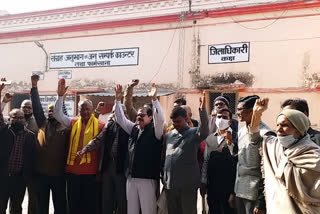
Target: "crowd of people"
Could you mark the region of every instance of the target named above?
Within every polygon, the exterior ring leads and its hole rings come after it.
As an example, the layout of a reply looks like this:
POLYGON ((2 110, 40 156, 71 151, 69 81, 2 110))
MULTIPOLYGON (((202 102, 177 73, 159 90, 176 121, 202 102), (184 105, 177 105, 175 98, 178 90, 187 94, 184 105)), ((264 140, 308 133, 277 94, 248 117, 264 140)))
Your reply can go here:
POLYGON ((64 103, 68 88, 64 79, 59 80, 57 92, 58 97, 56 102, 48 106, 47 115, 43 110, 39 97, 37 76, 31 76, 31 100, 22 101, 20 109, 12 109, 7 119, 2 113, 4 106, 12 100, 12 95, 4 92, 5 84, 0 85, 0 95, 5 94, 1 103, 0 126, 0 214, 5 214, 9 204, 9 212, 13 214, 21 214, 26 188, 29 195, 28 214, 48 214, 51 191, 55 214, 141 214, 197 214, 197 200, 202 200, 208 204, 209 210, 202 213, 219 214, 250 214, 279 213, 316 214, 320 213, 320 132, 310 128, 308 103, 302 99, 287 99, 281 105, 281 111, 276 119, 276 130, 272 130, 261 121, 262 114, 268 109, 268 99, 253 95, 239 98, 236 110, 237 121, 231 111, 229 98, 222 96, 216 97, 213 102, 213 110, 207 115, 205 93, 199 100, 199 121, 192 118, 192 110, 187 104, 184 98, 177 99, 173 104, 169 122, 165 125, 165 118, 157 94, 157 86, 153 84, 149 94, 151 100, 138 109, 134 108, 132 96, 134 88, 140 81, 134 80, 124 89, 120 84, 115 87, 115 104, 106 123, 98 119, 105 103, 100 102, 95 109, 90 100, 81 100, 78 104, 79 115, 75 117, 68 116, 64 103), (198 199, 198 189, 202 196, 198 199), (239 121, 244 124, 240 129, 239 121))

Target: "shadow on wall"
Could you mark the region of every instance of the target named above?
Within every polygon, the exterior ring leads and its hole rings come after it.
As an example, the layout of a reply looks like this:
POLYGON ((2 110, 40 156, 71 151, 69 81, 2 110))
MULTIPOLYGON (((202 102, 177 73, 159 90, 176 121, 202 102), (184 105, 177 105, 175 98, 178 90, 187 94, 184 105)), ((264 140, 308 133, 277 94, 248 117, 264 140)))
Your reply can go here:
POLYGON ((254 79, 254 75, 249 72, 225 72, 223 73, 219 73, 212 75, 206 75, 198 78, 196 82, 196 88, 210 88, 215 85, 219 85, 236 84, 242 83, 243 84, 247 87, 251 87, 253 85, 254 79))

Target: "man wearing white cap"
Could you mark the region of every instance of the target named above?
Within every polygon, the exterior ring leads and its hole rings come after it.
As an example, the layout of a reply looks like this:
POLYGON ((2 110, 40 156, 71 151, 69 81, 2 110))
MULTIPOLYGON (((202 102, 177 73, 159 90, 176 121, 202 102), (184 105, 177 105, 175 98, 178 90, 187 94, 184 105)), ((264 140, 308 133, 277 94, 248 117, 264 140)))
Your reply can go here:
POLYGON ((277 118, 277 127, 276 132, 277 136, 267 136, 261 137, 258 131, 262 113, 267 109, 268 99, 257 99, 253 110, 252 121, 250 126, 251 138, 252 144, 262 144, 263 164, 263 168, 265 179, 265 185, 266 205, 268 213, 276 214, 279 213, 320 213, 320 147, 313 142, 307 132, 310 123, 306 115, 299 111, 291 109, 286 109, 281 112, 277 118))

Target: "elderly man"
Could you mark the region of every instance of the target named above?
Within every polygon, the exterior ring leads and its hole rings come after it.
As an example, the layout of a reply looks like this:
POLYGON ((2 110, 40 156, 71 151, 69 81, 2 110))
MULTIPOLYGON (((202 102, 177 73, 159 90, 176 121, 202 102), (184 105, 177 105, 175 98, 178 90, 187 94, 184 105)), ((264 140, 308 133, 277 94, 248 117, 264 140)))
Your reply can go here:
POLYGON ((96 187, 97 189, 96 175, 98 171, 98 166, 99 160, 98 151, 89 152, 81 158, 76 158, 77 152, 82 150, 91 140, 101 132, 104 126, 104 123, 98 120, 93 114, 93 106, 91 100, 86 100, 80 101, 78 105, 80 114, 80 117, 76 118, 70 118, 64 115, 62 108, 63 102, 63 96, 67 90, 64 78, 58 81, 58 99, 55 104, 54 111, 54 116, 56 120, 64 126, 71 129, 71 133, 69 141, 69 151, 67 157, 66 171, 67 173, 67 191, 68 203, 70 214, 87 213, 96 213, 96 187))
MULTIPOLYGON (((0 213, 5 214, 9 198, 10 200, 10 213, 17 214, 21 214, 23 210, 21 206, 24 198, 26 186, 30 186, 34 175, 35 159, 37 152, 38 143, 35 134, 25 128, 25 120, 24 113, 19 109, 13 109, 10 113, 10 126, 6 125, 4 122, 2 113, 0 113, 0 137, 1 141, 0 162, 0 213)), ((0 85, 0 96, 4 86, 5 85, 0 85)))
POLYGON ((320 213, 320 147, 310 140, 310 136, 307 132, 310 123, 306 115, 300 111, 289 109, 284 110, 277 116, 277 127, 276 132, 277 136, 261 136, 259 132, 259 124, 261 120, 262 114, 267 108, 268 104, 268 98, 257 100, 253 111, 252 120, 250 127, 251 137, 252 144, 262 145, 263 165, 263 169, 265 176, 265 186, 266 204, 268 212, 273 214, 288 213, 320 213))
MULTIPOLYGON (((302 99, 288 99, 284 101, 281 106, 282 109, 294 109, 300 111, 306 115, 308 118, 309 116, 309 109, 307 101, 302 99)), ((310 136, 311 140, 315 142, 316 144, 320 145, 320 132, 310 127, 309 128, 307 131, 307 132, 310 136)))
MULTIPOLYGON (((35 134, 37 135, 39 129, 36 121, 34 116, 33 115, 33 109, 31 100, 24 100, 21 104, 20 108, 24 114, 25 118, 25 124, 27 129, 31 131, 35 134)), ((33 187, 35 186, 33 185, 29 185, 28 188, 29 201, 28 202, 28 214, 36 214, 37 212, 37 200, 36 191, 33 187)), ((7 93, 3 99, 1 103, 1 112, 2 112, 6 104, 10 102, 13 96, 7 93)), ((11 200, 10 203, 11 205, 11 200)))
POLYGON ((127 119, 121 106, 121 101, 123 94, 121 85, 117 85, 115 89, 115 96, 116 100, 115 111, 116 121, 126 133, 130 135, 128 146, 129 150, 128 153, 127 182, 128 214, 139 214, 140 207, 142 214, 154 214, 157 212, 156 199, 156 192, 157 182, 160 176, 161 154, 163 129, 164 119, 162 109, 157 98, 157 89, 155 84, 153 84, 150 94, 152 98, 152 103, 153 109, 145 106, 139 109, 137 113, 136 124, 127 119))
POLYGON ((187 113, 185 109, 181 107, 175 107, 172 111, 170 116, 173 123, 174 129, 167 133, 165 137, 165 158, 163 170, 163 180, 168 206, 168 214, 197 214, 197 190, 200 185, 200 171, 197 159, 197 153, 199 148, 199 144, 208 136, 208 117, 205 108, 205 98, 203 97, 200 101, 199 112, 201 120, 201 125, 197 129, 196 127, 192 128, 188 126, 187 119, 187 113))
POLYGON ((33 115, 33 111, 32 104, 31 100, 24 100, 21 104, 21 109, 24 113, 26 122, 26 126, 29 130, 33 132, 37 135, 39 129, 35 119, 33 115))

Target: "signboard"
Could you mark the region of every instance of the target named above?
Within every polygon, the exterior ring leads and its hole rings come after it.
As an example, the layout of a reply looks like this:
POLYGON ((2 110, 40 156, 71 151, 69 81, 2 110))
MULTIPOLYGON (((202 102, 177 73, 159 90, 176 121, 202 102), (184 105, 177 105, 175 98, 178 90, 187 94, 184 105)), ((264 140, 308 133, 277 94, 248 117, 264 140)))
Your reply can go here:
POLYGON ((115 49, 92 51, 82 51, 72 52, 52 53, 49 58, 50 62, 50 69, 69 68, 85 68, 102 67, 123 66, 127 66, 138 65, 139 52, 139 48, 125 48, 123 49, 115 49))
POLYGON ((33 74, 31 75, 35 75, 35 74, 39 76, 39 80, 44 80, 44 73, 42 72, 35 71, 31 73, 33 74))
MULTIPOLYGON (((50 104, 54 104, 57 99, 57 96, 55 95, 40 95, 40 101, 42 105, 42 107, 45 113, 49 112, 48 111, 48 107, 50 104)), ((73 95, 67 95, 66 99, 65 100, 65 104, 68 114, 68 116, 73 117, 75 113, 74 104, 75 100, 75 96, 73 95)))
POLYGON ((58 79, 72 79, 72 71, 70 70, 62 70, 58 71, 58 79))
POLYGON ((208 48, 208 63, 211 64, 233 63, 240 62, 249 62, 250 44, 249 42, 244 42, 242 43, 223 44, 215 45, 209 45, 208 48))

